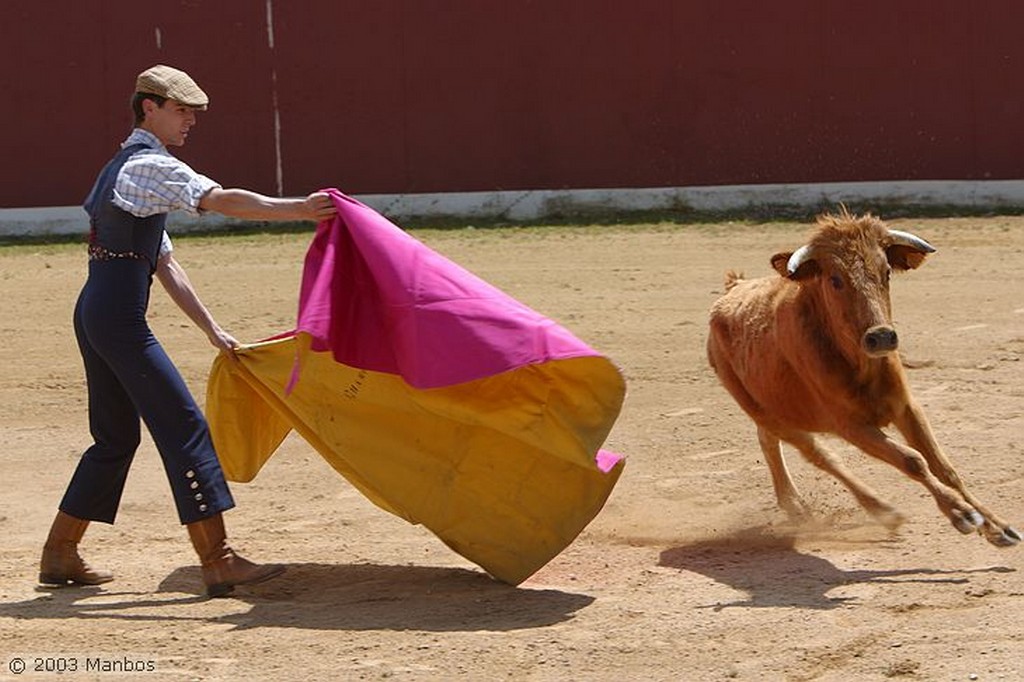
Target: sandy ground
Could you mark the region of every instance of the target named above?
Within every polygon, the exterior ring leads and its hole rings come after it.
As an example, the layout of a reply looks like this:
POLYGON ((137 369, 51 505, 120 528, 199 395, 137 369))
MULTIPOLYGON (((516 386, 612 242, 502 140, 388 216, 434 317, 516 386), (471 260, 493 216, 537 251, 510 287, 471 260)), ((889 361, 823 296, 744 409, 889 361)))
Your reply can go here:
MULTIPOLYGON (((41 545, 56 505, 88 437, 82 372, 70 327, 72 305, 85 272, 81 245, 0 247, 0 431, 4 447, 0 513, 0 679, 398 680, 1024 680, 1024 548, 1000 549, 954 530, 921 487, 837 441, 833 448, 909 518, 894 535, 869 521, 841 486, 791 456, 796 481, 821 517, 814 525, 793 528, 777 509, 752 426, 717 383, 704 359, 705 316, 728 268, 769 275, 769 255, 800 245, 807 224, 723 224, 438 231, 415 231, 424 242, 564 325, 619 364, 628 384, 628 399, 606 446, 629 457, 625 472, 604 510, 569 548, 517 589, 495 582, 424 530, 390 516, 363 499, 301 440, 291 436, 253 483, 232 487, 240 506, 226 515, 236 549, 255 560, 287 563, 288 573, 276 580, 215 601, 201 596, 199 573, 151 442, 142 443, 116 525, 91 527, 82 549, 89 562, 116 571, 116 581, 97 588, 40 589, 35 583, 41 545), (129 672, 86 671, 99 665, 129 672), (16 676, 19 658, 29 669, 16 676)), ((997 512, 1024 528, 1024 284, 1024 218, 992 217, 892 221, 930 240, 939 250, 923 268, 894 280, 895 315, 907 358, 922 366, 909 374, 915 392, 966 482, 997 512)), ((218 319, 242 340, 253 341, 291 327, 307 234, 177 239, 177 254, 218 319)), ((213 350, 162 292, 154 289, 152 324, 202 403, 213 350)))

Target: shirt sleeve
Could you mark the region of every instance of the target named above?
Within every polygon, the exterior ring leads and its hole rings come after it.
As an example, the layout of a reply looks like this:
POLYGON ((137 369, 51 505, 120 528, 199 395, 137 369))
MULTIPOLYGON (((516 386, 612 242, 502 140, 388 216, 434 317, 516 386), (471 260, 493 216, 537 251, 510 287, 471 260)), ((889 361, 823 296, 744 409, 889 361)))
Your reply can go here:
POLYGON ((183 162, 172 156, 142 152, 131 157, 123 166, 115 182, 113 204, 138 217, 142 217, 179 210, 194 216, 200 215, 199 204, 203 196, 212 189, 220 187, 219 183, 196 172, 183 162))
POLYGON ((162 258, 173 251, 173 245, 169 235, 166 230, 163 233, 158 254, 158 258, 162 258))

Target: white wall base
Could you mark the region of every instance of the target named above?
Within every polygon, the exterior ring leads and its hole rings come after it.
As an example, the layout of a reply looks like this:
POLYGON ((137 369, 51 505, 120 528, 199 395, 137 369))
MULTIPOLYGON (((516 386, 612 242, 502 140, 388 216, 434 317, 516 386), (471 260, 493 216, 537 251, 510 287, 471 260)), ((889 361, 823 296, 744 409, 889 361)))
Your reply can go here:
MULTIPOLYGON (((1000 180, 996 181, 930 181, 788 184, 616 189, 504 191, 452 193, 355 195, 358 199, 399 223, 408 218, 450 217, 459 219, 529 221, 583 214, 653 211, 741 211, 745 209, 798 208, 812 209, 841 203, 876 202, 914 206, 953 206, 989 210, 1024 209, 1024 180, 1000 180)), ((83 234, 88 230, 85 213, 80 207, 0 208, 0 236, 33 236, 83 234)), ((214 215, 195 218, 177 212, 169 217, 170 231, 209 230, 245 222, 214 215)))

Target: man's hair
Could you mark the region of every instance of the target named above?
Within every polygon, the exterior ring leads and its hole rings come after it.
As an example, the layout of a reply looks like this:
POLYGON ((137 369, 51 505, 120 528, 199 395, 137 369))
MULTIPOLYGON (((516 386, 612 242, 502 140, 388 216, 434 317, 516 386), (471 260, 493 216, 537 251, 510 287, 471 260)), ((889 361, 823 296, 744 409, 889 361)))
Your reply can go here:
POLYGON ((131 102, 132 109, 135 117, 135 125, 142 123, 145 119, 145 115, 142 102, 147 99, 155 102, 161 108, 168 99, 156 94, 136 92, 133 96, 131 102))

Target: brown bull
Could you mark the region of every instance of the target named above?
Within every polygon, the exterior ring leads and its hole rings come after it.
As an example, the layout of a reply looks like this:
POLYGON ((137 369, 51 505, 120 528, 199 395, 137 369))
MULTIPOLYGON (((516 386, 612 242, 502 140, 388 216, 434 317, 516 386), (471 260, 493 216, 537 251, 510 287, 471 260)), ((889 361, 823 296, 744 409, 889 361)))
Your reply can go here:
POLYGON ((855 218, 844 209, 839 215, 822 215, 808 243, 793 253, 777 253, 770 261, 780 276, 746 280, 730 272, 726 279, 727 293, 711 307, 708 359, 726 388, 757 425, 758 439, 770 471, 778 503, 790 516, 798 518, 809 514, 785 466, 779 441, 790 443, 811 463, 841 480, 865 509, 891 529, 901 524, 903 517, 854 476, 816 441, 815 434, 835 434, 878 459, 893 465, 928 489, 940 509, 961 533, 981 532, 993 545, 1010 546, 1021 541, 1020 533, 989 512, 969 493, 935 439, 921 407, 912 399, 898 354, 898 337, 892 325, 889 289, 890 272, 917 268, 934 248, 917 236, 887 228, 882 221, 870 215, 855 218), (892 424, 902 433, 907 445, 893 440, 882 429, 892 424))

